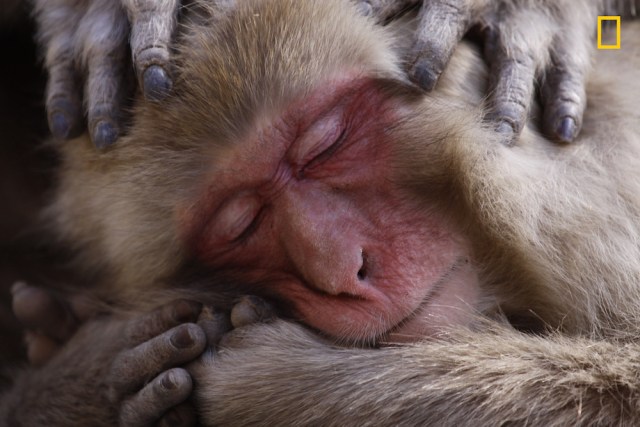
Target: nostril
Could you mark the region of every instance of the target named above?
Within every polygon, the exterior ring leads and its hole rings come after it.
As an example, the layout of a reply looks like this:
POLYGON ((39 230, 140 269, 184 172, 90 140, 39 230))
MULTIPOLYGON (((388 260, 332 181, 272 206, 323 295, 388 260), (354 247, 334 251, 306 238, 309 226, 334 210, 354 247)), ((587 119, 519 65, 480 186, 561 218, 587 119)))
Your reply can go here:
POLYGON ((362 281, 366 279, 367 278, 366 257, 362 250, 361 251, 361 266, 357 273, 357 276, 358 280, 362 281))

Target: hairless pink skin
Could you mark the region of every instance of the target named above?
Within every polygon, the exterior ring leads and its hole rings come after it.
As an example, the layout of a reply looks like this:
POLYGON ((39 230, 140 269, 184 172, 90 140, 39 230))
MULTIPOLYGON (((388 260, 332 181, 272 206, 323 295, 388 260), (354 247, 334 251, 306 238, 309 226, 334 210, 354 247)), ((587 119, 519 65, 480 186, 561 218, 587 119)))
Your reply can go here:
POLYGON ((402 119, 401 101, 373 79, 355 79, 321 87, 299 102, 295 102, 277 119, 258 128, 217 160, 206 188, 183 218, 183 228, 191 249, 198 258, 212 267, 232 271, 234 277, 260 283, 292 305, 303 322, 336 338, 348 340, 374 340, 383 336, 394 341, 412 340, 435 333, 447 324, 464 322, 477 300, 477 279, 468 262, 465 240, 438 209, 427 209, 413 196, 390 178, 393 174, 391 125, 402 119))

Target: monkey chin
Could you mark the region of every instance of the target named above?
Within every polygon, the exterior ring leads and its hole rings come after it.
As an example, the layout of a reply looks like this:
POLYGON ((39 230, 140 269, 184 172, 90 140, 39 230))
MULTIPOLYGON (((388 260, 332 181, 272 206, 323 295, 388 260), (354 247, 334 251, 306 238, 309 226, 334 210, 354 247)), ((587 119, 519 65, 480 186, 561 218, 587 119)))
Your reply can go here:
POLYGON ((415 342, 430 338, 446 338, 447 330, 452 327, 470 325, 477 316, 477 309, 481 296, 478 274, 469 261, 465 258, 459 260, 452 268, 433 288, 418 307, 408 316, 383 336, 379 341, 381 345, 389 345, 415 342))

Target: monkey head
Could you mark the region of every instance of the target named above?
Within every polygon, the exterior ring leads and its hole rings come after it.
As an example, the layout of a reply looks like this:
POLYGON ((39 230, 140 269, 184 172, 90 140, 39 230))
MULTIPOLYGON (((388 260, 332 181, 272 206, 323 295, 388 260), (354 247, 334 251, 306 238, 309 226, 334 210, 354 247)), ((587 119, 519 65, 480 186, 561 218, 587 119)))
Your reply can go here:
POLYGON ((101 236, 92 243, 102 247, 103 258, 116 267, 127 286, 172 273, 185 259, 196 259, 215 272, 252 284, 290 305, 296 316, 305 323, 337 339, 372 342, 383 337, 396 341, 437 333, 444 325, 468 322, 479 298, 478 278, 471 257, 469 240, 444 202, 437 202, 447 187, 442 149, 423 128, 440 117, 430 117, 421 93, 407 82, 394 51, 392 34, 356 14, 346 2, 336 0, 311 4, 289 1, 245 2, 214 26, 201 23, 181 36, 174 94, 161 103, 140 100, 131 134, 113 150, 100 156, 78 146, 67 149, 68 182, 83 182, 83 187, 72 191, 85 194, 88 201, 69 202, 57 212, 82 212, 99 223, 90 225, 101 236), (418 154, 429 171, 407 174, 406 167, 418 154), (102 186, 98 194, 87 194, 88 183, 102 186), (418 186, 407 184, 417 176, 422 178, 418 186))

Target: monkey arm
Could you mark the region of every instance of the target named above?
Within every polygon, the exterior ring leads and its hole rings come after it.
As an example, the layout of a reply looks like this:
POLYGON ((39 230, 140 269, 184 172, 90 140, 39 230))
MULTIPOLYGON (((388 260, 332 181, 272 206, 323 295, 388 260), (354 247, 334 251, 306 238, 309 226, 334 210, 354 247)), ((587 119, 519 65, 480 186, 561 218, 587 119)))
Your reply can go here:
POLYGON ((369 350, 345 349, 332 347, 297 325, 282 321, 238 329, 225 338, 217 354, 207 354, 194 372, 198 402, 206 425, 411 425, 501 425, 505 423, 539 425, 612 425, 637 422, 639 418, 637 387, 640 368, 640 347, 635 344, 618 344, 581 338, 541 337, 526 335, 501 327, 491 332, 477 333, 466 331, 453 332, 446 340, 420 343, 412 346, 369 350))

